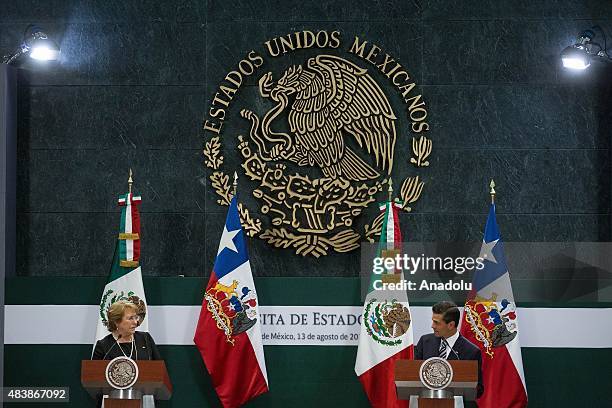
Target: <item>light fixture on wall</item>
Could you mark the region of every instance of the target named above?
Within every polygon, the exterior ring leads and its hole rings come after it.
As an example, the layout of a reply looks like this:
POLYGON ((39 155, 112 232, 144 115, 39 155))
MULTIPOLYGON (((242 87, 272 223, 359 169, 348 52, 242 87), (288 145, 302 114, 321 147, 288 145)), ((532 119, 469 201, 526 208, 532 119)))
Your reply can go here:
POLYGON ((604 43, 603 45, 593 41, 595 34, 591 29, 583 31, 578 38, 575 44, 567 47, 562 51, 561 55, 562 63, 565 68, 576 70, 583 70, 588 68, 592 62, 612 62, 612 58, 607 54, 607 44, 605 32, 598 26, 594 26, 593 29, 597 28, 601 31, 604 43))
MULTIPOLYGON (((33 24, 26 28, 21 43, 14 52, 0 59, 0 186, 3 186, 0 190, 0 322, 3 321, 4 312, 2 298, 4 292, 2 283, 6 277, 15 276, 16 240, 16 210, 17 116, 17 103, 18 63, 24 55, 28 55, 33 59, 45 61, 56 60, 60 57, 60 48, 43 30, 33 24)), ((0 349, 3 345, 3 333, 0 329, 0 349)), ((2 372, 0 368, 0 382, 2 382, 2 372)), ((0 365, 2 360, 0 356, 0 365)))
POLYGON ((11 54, 4 56, 2 62, 4 64, 10 64, 14 63, 22 56, 28 54, 33 59, 45 61, 50 61, 59 59, 60 49, 56 42, 50 39, 46 33, 36 26, 30 25, 25 30, 22 42, 16 50, 11 54))

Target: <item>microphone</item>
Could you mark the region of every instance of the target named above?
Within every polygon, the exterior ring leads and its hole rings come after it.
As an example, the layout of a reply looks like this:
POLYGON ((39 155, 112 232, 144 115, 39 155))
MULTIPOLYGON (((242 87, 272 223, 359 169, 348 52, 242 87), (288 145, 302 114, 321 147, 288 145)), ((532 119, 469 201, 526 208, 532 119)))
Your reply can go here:
POLYGON ((105 358, 110 352, 114 347, 114 346, 118 344, 118 340, 123 336, 120 334, 118 334, 118 336, 116 340, 111 347, 105 354, 102 359, 103 361, 105 358))
POLYGON ((455 351, 453 347, 451 347, 447 340, 443 337, 441 337, 443 342, 444 342, 449 349, 454 353, 458 361, 459 360, 460 360, 458 353, 455 351))

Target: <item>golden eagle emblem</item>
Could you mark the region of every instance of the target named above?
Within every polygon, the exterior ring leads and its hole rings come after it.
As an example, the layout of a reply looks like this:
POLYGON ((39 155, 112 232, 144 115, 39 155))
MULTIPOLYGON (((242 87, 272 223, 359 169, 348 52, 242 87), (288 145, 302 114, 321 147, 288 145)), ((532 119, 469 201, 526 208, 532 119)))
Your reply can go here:
POLYGON ((302 166, 318 166, 326 177, 356 181, 374 180, 380 177, 382 172, 391 174, 396 136, 395 122, 396 118, 384 93, 366 70, 342 58, 329 55, 319 55, 308 60, 305 66, 293 66, 286 70, 278 81, 273 83, 270 71, 259 80, 259 88, 261 95, 277 103, 260 119, 254 112, 244 109, 240 114, 251 121, 250 136, 257 146, 261 158, 265 160, 287 160, 302 166), (272 123, 289 105, 289 98, 295 95, 288 114, 288 122, 291 134, 273 131, 272 123), (351 135, 360 147, 373 157, 375 164, 371 164, 364 160, 345 143, 345 135, 351 135))
MULTIPOLYGON (((383 224, 384 212, 363 224, 357 220, 384 191, 391 195, 391 178, 399 123, 388 99, 371 72, 348 60, 334 55, 322 54, 306 59, 303 63, 287 67, 275 83, 271 72, 259 74, 259 95, 271 104, 266 111, 255 113, 256 109, 242 109, 239 114, 249 122, 243 122, 249 135, 238 133, 236 148, 242 160, 241 165, 259 209, 249 208, 239 203, 239 211, 245 234, 256 237, 277 248, 292 249, 298 255, 319 257, 331 252, 346 253, 359 248, 360 240, 374 241, 383 224), (311 167, 313 174, 303 174, 304 167, 311 167)), ((209 177, 219 205, 229 205, 231 198, 230 177, 224 169, 223 145, 219 125, 212 128, 215 135, 204 144, 205 165, 212 171, 209 177)), ((405 175, 399 191, 403 210, 410 213, 412 204, 419 199, 425 183, 417 176, 405 175)), ((420 139, 412 138, 413 157, 403 151, 400 158, 417 167, 427 167, 432 141, 421 134, 420 139)), ((220 86, 221 92, 232 98, 236 91, 226 86, 220 86)), ((394 322, 393 331, 404 330, 403 325, 394 322)), ((414 102, 409 106, 422 106, 414 102)))

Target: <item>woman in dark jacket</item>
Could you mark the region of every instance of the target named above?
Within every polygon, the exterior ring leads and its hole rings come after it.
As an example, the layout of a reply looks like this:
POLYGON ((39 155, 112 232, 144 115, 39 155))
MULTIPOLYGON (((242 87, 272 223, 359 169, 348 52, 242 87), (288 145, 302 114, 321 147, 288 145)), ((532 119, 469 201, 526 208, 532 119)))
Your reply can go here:
POLYGON ((92 357, 93 360, 110 360, 120 356, 124 356, 136 360, 161 360, 161 357, 154 341, 149 333, 136 331, 139 323, 138 307, 133 303, 125 300, 121 300, 112 304, 109 308, 107 314, 108 328, 111 333, 107 336, 97 342, 92 357))

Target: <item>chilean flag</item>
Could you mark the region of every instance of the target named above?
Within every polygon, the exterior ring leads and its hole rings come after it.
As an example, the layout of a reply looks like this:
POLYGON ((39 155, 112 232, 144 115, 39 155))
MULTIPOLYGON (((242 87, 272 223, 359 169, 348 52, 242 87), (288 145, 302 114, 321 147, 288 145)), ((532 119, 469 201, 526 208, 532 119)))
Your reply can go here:
POLYGON ((463 313, 460 330, 461 334, 481 349, 484 392, 477 401, 480 408, 521 408, 527 406, 527 396, 520 344, 517 313, 507 266, 504 255, 503 246, 495 214, 495 205, 491 204, 480 255, 483 260, 484 267, 480 270, 476 270, 473 279, 472 290, 468 296, 463 313))
POLYGON ((245 241, 239 217, 235 196, 231 201, 214 266, 205 292, 194 339, 209 373, 218 396, 225 408, 238 407, 255 397, 269 390, 258 311, 258 303, 245 241))

